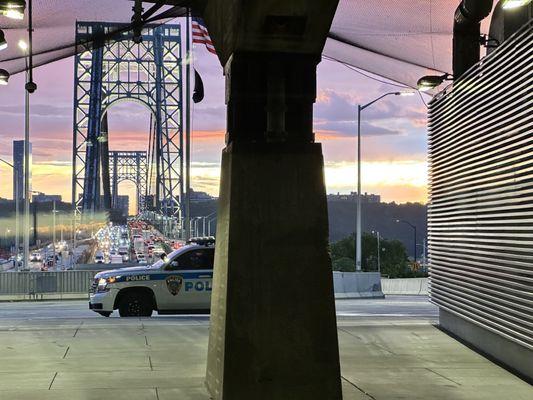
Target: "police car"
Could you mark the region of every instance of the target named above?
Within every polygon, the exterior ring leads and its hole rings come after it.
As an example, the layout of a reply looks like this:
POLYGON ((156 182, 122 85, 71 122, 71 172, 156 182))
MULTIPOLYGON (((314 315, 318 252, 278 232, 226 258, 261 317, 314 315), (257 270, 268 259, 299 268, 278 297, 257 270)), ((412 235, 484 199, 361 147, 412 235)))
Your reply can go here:
POLYGON ((155 310, 160 314, 196 313, 204 313, 209 311, 212 285, 214 254, 214 238, 194 238, 186 245, 166 255, 162 254, 160 259, 152 265, 147 266, 115 269, 101 272, 95 275, 90 291, 89 309, 107 317, 117 309, 121 317, 136 316, 150 317, 155 310))

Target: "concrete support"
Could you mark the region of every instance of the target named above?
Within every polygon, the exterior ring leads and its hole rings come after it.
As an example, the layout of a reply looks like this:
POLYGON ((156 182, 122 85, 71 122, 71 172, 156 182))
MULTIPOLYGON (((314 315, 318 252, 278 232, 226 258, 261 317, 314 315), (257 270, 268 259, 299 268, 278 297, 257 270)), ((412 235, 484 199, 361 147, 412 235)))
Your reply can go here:
POLYGON ((328 222, 321 145, 314 142, 312 127, 312 109, 316 94, 316 66, 319 56, 277 53, 235 52, 226 65, 228 116, 227 146, 223 152, 221 186, 219 202, 216 251, 206 383, 212 398, 216 400, 274 400, 278 399, 307 400, 342 400, 337 333, 331 265, 328 250, 328 222))
POLYGON ((227 128, 226 147, 223 152, 209 344, 206 383, 213 400, 342 400, 338 345, 331 265, 328 252, 328 225, 321 145, 314 143, 312 110, 316 95, 316 69, 337 5, 337 0, 291 0, 207 0, 203 14, 226 77, 227 128))
POLYGON ((232 144, 225 149, 223 155, 220 203, 218 217, 216 254, 207 373, 207 386, 214 399, 269 399, 341 399, 340 376, 331 266, 327 248, 327 217, 321 148, 319 144, 286 145, 232 144))

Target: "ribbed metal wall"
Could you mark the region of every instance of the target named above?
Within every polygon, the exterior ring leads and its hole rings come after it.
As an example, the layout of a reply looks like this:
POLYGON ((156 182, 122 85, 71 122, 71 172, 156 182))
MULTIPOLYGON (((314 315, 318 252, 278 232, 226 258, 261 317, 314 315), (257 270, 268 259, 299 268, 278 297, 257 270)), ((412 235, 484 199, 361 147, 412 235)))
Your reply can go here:
POLYGON ((533 350, 533 38, 531 25, 524 27, 439 96, 430 103, 429 116, 430 203, 428 207, 428 219, 431 301, 445 310, 533 350))

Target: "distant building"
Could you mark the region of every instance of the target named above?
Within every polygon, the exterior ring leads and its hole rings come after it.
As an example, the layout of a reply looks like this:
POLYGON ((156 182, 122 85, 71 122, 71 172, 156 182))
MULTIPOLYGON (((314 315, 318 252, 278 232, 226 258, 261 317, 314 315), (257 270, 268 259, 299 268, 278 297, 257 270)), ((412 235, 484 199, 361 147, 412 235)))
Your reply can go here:
POLYGON ((37 194, 32 196, 33 203, 34 202, 42 203, 47 202, 61 202, 62 200, 62 196, 60 195, 48 195, 44 193, 39 193, 37 194))
MULTIPOLYGON (((14 165, 13 174, 13 199, 23 200, 24 196, 24 140, 14 140, 13 143, 13 167, 14 165)), ((31 143, 29 144, 30 156, 29 161, 31 166, 32 156, 31 158, 32 151, 32 147, 31 143)), ((31 181, 31 175, 30 177, 30 183, 31 181)))
MULTIPOLYGON (((336 194, 327 194, 327 200, 330 201, 355 202, 356 202, 358 196, 356 192, 352 192, 349 194, 340 194, 339 192, 336 194)), ((370 194, 365 192, 365 193, 361 195, 361 203, 380 203, 381 199, 380 195, 370 194)))
POLYGON ((198 191, 194 191, 191 187, 190 197, 190 201, 195 202, 199 202, 215 200, 216 198, 212 196, 205 192, 198 191))

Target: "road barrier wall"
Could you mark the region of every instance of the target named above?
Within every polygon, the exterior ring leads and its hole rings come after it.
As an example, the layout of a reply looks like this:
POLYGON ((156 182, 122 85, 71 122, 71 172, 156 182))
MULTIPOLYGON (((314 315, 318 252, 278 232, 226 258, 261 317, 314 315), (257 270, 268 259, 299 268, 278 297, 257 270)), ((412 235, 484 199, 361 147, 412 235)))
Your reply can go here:
POLYGON ((381 281, 382 290, 385 295, 428 295, 428 278, 410 278, 390 279, 382 278, 381 281))
POLYGON ((381 288, 380 275, 378 272, 342 272, 334 271, 333 275, 335 298, 339 299, 344 298, 383 298, 384 296, 381 288))
MULTIPOLYGON (((11 295, 19 298, 48 297, 52 294, 80 294, 85 296, 88 292, 92 279, 98 271, 90 270, 75 270, 73 271, 43 272, 0 272, 0 299, 9 299, 11 295)), ((382 279, 377 272, 340 272, 334 271, 333 275, 335 298, 379 298, 385 295, 428 295, 428 278, 382 279)))
POLYGON ((0 272, 0 296, 11 295, 19 295, 38 296, 42 294, 59 293, 88 293, 90 285, 95 273, 94 271, 60 271, 56 272, 0 272))

